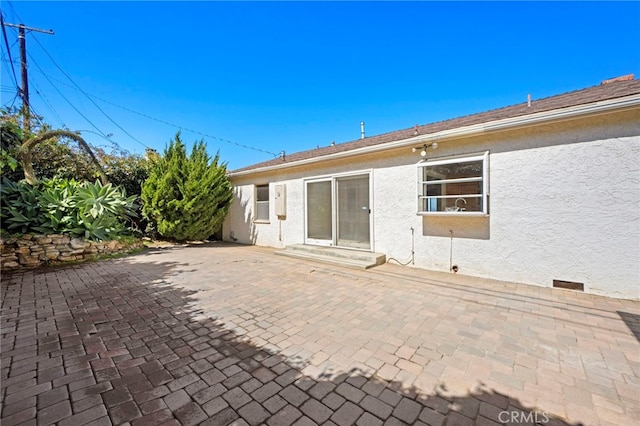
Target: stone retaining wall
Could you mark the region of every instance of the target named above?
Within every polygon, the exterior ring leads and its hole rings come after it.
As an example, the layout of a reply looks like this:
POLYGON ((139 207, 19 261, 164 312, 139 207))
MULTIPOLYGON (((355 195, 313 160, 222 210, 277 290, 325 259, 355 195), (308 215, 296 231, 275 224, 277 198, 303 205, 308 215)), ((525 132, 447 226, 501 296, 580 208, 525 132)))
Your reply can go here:
POLYGON ((47 264, 59 264, 67 262, 74 262, 87 260, 106 255, 126 253, 143 247, 142 240, 129 241, 125 242, 119 241, 105 241, 101 242, 89 241, 79 238, 73 238, 67 235, 54 234, 50 235, 28 235, 12 238, 0 238, 1 271, 14 269, 35 267, 47 264))

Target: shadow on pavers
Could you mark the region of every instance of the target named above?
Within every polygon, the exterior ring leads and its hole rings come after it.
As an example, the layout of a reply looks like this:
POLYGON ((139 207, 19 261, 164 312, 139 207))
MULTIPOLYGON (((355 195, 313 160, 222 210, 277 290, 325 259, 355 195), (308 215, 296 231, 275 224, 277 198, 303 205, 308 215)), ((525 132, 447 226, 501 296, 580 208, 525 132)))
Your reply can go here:
POLYGON ((640 315, 622 311, 617 311, 618 314, 633 334, 640 343, 640 315))
POLYGON ((171 262, 132 263, 123 258, 100 262, 17 273, 2 277, 2 412, 0 416, 3 426, 31 421, 69 426, 77 424, 129 424, 136 426, 168 423, 187 425, 227 425, 242 419, 249 424, 289 424, 299 421, 309 424, 411 424, 448 425, 483 424, 525 424, 570 425, 565 421, 545 412, 543 407, 528 407, 510 396, 482 387, 462 396, 451 396, 443 382, 430 392, 364 375, 358 370, 337 374, 322 374, 316 379, 304 375, 305 362, 253 345, 250 339, 226 329, 224 323, 197 308, 193 291, 185 291, 166 280, 188 265, 171 262))

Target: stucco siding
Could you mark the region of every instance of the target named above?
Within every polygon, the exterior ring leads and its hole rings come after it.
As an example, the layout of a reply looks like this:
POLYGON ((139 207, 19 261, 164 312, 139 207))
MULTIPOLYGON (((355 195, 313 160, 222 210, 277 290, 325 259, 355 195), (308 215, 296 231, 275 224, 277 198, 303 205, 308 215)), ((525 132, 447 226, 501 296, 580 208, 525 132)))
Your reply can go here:
MULTIPOLYGON (((554 279, 584 283, 586 292, 611 296, 638 299, 640 295, 640 256, 639 177, 640 137, 509 152, 492 155, 490 173, 491 193, 490 197, 489 238, 458 238, 468 228, 480 228, 487 225, 469 223, 462 218, 454 220, 440 219, 450 225, 453 237, 424 236, 416 241, 416 266, 447 271, 450 263, 458 266, 458 273, 550 287, 554 279)), ((430 226, 430 218, 425 218, 425 228, 430 226)))
POLYGON ((429 151, 430 158, 445 158, 456 155, 489 152, 489 215, 480 217, 422 216, 417 214, 417 163, 421 157, 405 148, 313 165, 233 178, 236 198, 224 226, 224 237, 227 241, 232 231, 238 242, 277 247, 304 242, 304 179, 365 171, 371 173, 373 234, 372 249, 411 267, 443 271, 448 271, 455 264, 461 274, 549 287, 554 279, 583 283, 587 293, 640 300, 640 130, 638 110, 622 113, 480 136, 441 143, 436 151, 429 151), (274 202, 270 204, 270 223, 253 223, 254 185, 268 183, 273 197, 275 184, 285 184, 287 188, 287 216, 283 221, 276 218, 274 202))

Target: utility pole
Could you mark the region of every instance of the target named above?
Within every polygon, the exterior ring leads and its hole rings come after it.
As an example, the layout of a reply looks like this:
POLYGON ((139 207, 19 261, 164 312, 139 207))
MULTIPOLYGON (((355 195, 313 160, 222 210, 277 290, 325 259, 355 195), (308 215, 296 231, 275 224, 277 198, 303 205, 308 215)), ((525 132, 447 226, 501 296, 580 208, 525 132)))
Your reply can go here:
POLYGON ((2 24, 6 26, 18 28, 19 33, 18 37, 19 41, 20 58, 21 66, 21 80, 22 86, 20 93, 23 105, 23 120, 24 130, 27 135, 31 133, 30 118, 31 117, 30 110, 28 79, 25 30, 33 31, 48 34, 54 34, 53 30, 44 30, 32 27, 28 27, 23 24, 12 24, 3 22, 2 24))

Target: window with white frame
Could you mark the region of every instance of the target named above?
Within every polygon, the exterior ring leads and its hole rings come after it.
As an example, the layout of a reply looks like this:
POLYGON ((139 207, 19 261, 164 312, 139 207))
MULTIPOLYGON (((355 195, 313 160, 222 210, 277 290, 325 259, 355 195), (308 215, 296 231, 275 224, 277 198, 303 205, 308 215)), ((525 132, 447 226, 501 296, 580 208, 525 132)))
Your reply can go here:
POLYGON ((254 221, 265 222, 269 221, 269 185, 267 184, 265 185, 256 185, 255 190, 255 200, 256 207, 255 212, 255 216, 254 221))
POLYGON ((429 160, 418 163, 418 214, 450 214, 454 215, 475 214, 488 214, 488 152, 479 155, 437 160, 429 160))

